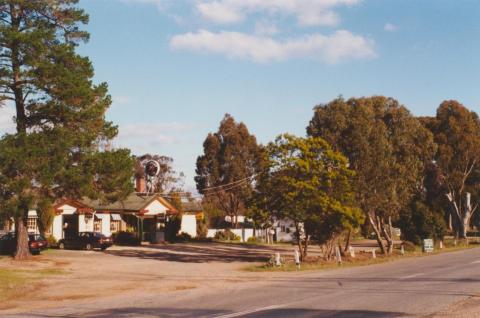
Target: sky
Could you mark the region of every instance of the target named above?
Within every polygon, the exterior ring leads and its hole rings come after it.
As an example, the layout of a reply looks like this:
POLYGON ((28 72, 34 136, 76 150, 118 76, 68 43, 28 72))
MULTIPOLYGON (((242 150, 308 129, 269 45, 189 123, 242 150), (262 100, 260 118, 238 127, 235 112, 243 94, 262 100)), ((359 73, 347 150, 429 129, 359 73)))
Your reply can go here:
MULTIPOLYGON (((208 133, 216 131, 225 113, 229 113, 238 121, 244 122, 260 143, 267 143, 281 133, 287 132, 302 136, 313 113, 313 107, 342 95, 346 98, 376 95, 395 97, 416 115, 434 115, 437 107, 444 99, 456 99, 477 112, 480 104, 480 1, 472 0, 145 0, 80 0, 80 5, 90 16, 90 24, 85 27, 91 34, 90 42, 79 47, 79 52, 90 57, 95 69, 95 82, 107 82, 114 102, 106 117, 119 126, 119 135, 114 142, 114 147, 129 147, 134 154, 154 153, 173 157, 176 170, 185 172, 186 189, 194 191, 195 160, 202 152, 202 143, 208 133)), ((12 109, 1 109, 0 132, 11 129, 12 109)))

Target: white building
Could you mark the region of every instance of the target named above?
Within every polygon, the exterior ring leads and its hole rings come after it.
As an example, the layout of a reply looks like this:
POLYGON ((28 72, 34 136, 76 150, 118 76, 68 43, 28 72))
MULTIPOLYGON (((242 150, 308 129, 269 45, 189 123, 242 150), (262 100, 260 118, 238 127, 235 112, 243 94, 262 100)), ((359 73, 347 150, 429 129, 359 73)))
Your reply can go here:
MULTIPOLYGON (((146 241, 157 242, 164 241, 165 237, 165 230, 170 218, 179 214, 176 208, 164 198, 158 195, 145 195, 133 193, 124 200, 115 202, 111 204, 103 204, 98 201, 93 201, 88 199, 76 200, 63 200, 59 202, 54 206, 55 214, 51 228, 47 233, 51 235, 57 240, 73 235, 80 232, 99 232, 107 236, 117 232, 124 231, 136 232, 141 239, 146 241)), ((38 233, 38 218, 35 210, 30 210, 28 214, 27 228, 30 233, 38 233)), ((9 222, 6 227, 10 231, 14 230, 14 222, 9 222)))

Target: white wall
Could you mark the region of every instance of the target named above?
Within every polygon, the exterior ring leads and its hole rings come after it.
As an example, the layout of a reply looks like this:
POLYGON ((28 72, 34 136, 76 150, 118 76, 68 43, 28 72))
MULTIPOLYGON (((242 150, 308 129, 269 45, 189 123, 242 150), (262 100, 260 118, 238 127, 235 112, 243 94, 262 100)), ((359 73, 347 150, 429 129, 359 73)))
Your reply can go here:
POLYGON ((78 232, 86 232, 87 230, 87 228, 90 223, 92 223, 93 219, 88 219, 88 222, 89 224, 86 224, 86 220, 85 215, 81 214, 83 215, 78 215, 78 232))
POLYGON ((52 223, 52 233, 53 237, 57 240, 59 240, 63 238, 63 227, 62 229, 63 223, 63 216, 61 215, 55 215, 55 216, 52 223))
MULTIPOLYGON (((249 238, 254 236, 253 233, 253 229, 230 229, 233 233, 241 238, 241 242, 247 242, 249 238)), ((225 231, 225 229, 208 229, 207 234, 207 238, 214 238, 216 233, 225 231)))
POLYGON ((167 209, 166 207, 157 200, 155 200, 149 204, 149 205, 144 209, 149 211, 144 215, 152 215, 165 214, 167 209))
POLYGON ((58 208, 58 210, 62 210, 62 214, 73 214, 75 213, 77 209, 74 207, 67 204, 64 205, 58 208))
POLYGON ((181 220, 181 227, 179 233, 183 232, 188 234, 192 237, 196 237, 197 235, 197 223, 195 215, 189 215, 183 214, 181 220))
POLYGON ((111 217, 110 214, 104 214, 107 216, 102 218, 102 234, 104 234, 106 236, 111 236, 110 225, 111 221, 111 217))

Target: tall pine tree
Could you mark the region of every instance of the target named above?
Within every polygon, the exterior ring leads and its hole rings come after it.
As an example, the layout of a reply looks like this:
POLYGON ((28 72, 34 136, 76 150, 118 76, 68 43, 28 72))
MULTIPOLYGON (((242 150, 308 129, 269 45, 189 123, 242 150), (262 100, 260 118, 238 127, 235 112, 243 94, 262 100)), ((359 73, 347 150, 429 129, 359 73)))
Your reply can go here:
POLYGON ((15 259, 23 259, 29 256, 26 223, 28 210, 47 199, 53 202, 61 198, 76 198, 87 196, 108 201, 126 196, 132 189, 131 181, 133 162, 129 150, 99 151, 101 145, 116 136, 118 129, 105 119, 105 113, 111 103, 106 84, 95 85, 92 81, 94 70, 88 58, 79 55, 74 51, 79 44, 88 40, 89 34, 81 30, 79 26, 88 22, 88 15, 76 5, 78 0, 33 1, 29 0, 0 0, 0 99, 5 103, 4 107, 15 107, 16 133, 4 135, 0 140, 0 209, 5 217, 14 217, 18 241, 15 259))

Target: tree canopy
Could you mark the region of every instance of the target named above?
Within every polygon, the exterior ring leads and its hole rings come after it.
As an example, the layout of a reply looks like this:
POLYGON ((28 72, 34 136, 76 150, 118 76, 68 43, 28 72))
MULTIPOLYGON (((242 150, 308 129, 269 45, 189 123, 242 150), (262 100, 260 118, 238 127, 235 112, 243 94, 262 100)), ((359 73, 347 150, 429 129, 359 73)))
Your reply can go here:
POLYGON ((470 220, 478 205, 480 185, 480 121, 477 114, 456 101, 450 100, 443 102, 437 110, 436 118, 423 118, 424 125, 432 131, 438 149, 435 155, 435 165, 439 170, 443 193, 450 204, 450 211, 453 218, 456 235, 465 239, 470 220))
POLYGON ((258 144, 254 135, 250 134, 245 124, 236 122, 232 116, 227 113, 221 122, 217 133, 209 133, 203 144, 204 154, 198 157, 196 167, 196 175, 195 179, 198 191, 205 196, 206 200, 212 203, 230 217, 233 225, 236 226, 239 213, 246 213, 246 203, 251 196, 252 190, 252 186, 251 181, 260 170, 262 163, 262 147, 258 144))
POLYGON ((400 211, 411 199, 421 186, 426 163, 430 162, 433 158, 435 147, 432 135, 408 110, 393 99, 381 96, 375 96, 367 98, 352 98, 348 100, 338 98, 327 104, 315 107, 314 115, 307 129, 308 135, 324 138, 336 150, 344 154, 350 162, 350 168, 356 172, 354 184, 357 199, 360 206, 365 213, 370 224, 375 233, 380 247, 384 253, 391 253, 393 249, 392 230, 392 219, 397 218, 400 211), (383 239, 387 240, 387 249, 384 245, 383 239))
POLYGON ((259 177, 254 202, 255 210, 262 215, 266 212, 277 219, 288 218, 294 222, 298 238, 298 246, 302 258, 306 257, 309 238, 313 237, 322 245, 335 240, 344 230, 356 227, 363 221, 363 216, 360 210, 353 205, 354 194, 351 187, 351 181, 355 173, 349 169, 347 159, 341 154, 333 150, 323 139, 315 137, 301 138, 286 134, 280 136, 266 148, 268 166, 259 177))
POLYGON ((94 73, 90 60, 75 53, 77 44, 88 40, 88 33, 80 29, 80 25, 88 23, 88 16, 76 5, 78 0, 35 1, 17 0, 2 0, 0 6, 0 99, 5 103, 4 107, 15 107, 16 132, 2 137, 0 141, 0 205, 6 214, 15 218, 18 245, 16 255, 19 260, 28 256, 28 242, 25 225, 28 209, 40 203, 47 199, 51 202, 63 197, 76 198, 84 196, 106 200, 112 200, 127 195, 132 189, 130 181, 133 163, 129 150, 122 149, 110 151, 102 150, 102 145, 117 135, 117 128, 110 122, 105 120, 105 113, 111 103, 105 82, 95 86, 92 80, 94 73))

